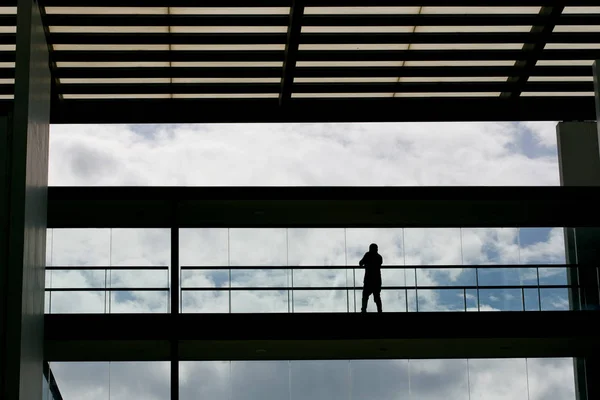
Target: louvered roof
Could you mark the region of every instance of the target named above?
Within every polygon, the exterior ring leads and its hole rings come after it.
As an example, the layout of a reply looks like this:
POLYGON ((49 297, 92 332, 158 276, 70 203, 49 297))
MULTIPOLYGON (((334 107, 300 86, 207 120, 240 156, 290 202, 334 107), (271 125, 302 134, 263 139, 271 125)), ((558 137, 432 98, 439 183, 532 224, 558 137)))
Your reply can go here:
MULTIPOLYGON (((51 53, 51 67, 54 80, 52 119, 55 123, 118 122, 226 122, 504 120, 550 120, 595 119, 592 62, 600 57, 600 8, 595 1, 501 0, 204 0, 41 0, 51 53)), ((14 86, 16 5, 0 6, 0 102, 12 102, 14 86)))

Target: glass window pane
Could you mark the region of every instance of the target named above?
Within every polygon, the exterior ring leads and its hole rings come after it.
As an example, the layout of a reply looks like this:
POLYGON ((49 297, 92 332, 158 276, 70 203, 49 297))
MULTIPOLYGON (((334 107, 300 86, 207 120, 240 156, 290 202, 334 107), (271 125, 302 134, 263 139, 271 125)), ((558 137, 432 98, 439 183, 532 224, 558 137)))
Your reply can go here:
POLYGON ((291 279, 291 275, 289 269, 261 269, 237 270, 233 269, 231 272, 231 286, 234 287, 255 288, 268 287, 277 287, 284 288, 288 286, 291 279))
POLYGON ((358 265, 359 261, 368 250, 368 246, 372 243, 376 243, 379 248, 379 252, 384 258, 384 265, 391 266, 399 266, 404 265, 403 239, 403 229, 395 228, 372 228, 368 229, 346 229, 347 253, 348 265, 358 265))
POLYGON ((465 311, 466 307, 465 298, 463 289, 449 289, 443 290, 421 289, 417 289, 418 303, 418 312, 437 311, 465 311))
POLYGON ((227 291, 182 291, 181 302, 182 300, 182 313, 229 313, 229 295, 227 291))
POLYGON ((169 291, 112 291, 108 308, 108 313, 168 313, 169 299, 168 297, 169 291))
POLYGON ((288 306, 291 296, 291 292, 287 290, 270 290, 248 291, 242 291, 236 290, 231 292, 231 313, 284 313, 290 311, 288 306))
POLYGON ((564 237, 564 228, 519 228, 520 260, 522 264, 566 264, 564 237))
POLYGON ((524 289, 524 311, 541 311, 541 307, 539 293, 538 289, 524 289))
POLYGON ((290 396, 289 361, 237 361, 232 363, 231 367, 232 393, 231 400, 268 399, 289 400, 290 396))
POLYGON ((496 400, 528 400, 527 373, 525 359, 473 359, 469 361, 470 400, 486 400, 492 398, 496 400))
POLYGON ((479 293, 480 305, 480 311, 522 311, 524 306, 523 303, 523 291, 520 289, 480 289, 479 293))
MULTIPOLYGON (((202 229, 180 229, 180 256, 180 264, 183 268, 180 273, 181 279, 180 285, 182 289, 189 288, 226 288, 230 286, 230 270, 226 268, 229 263, 229 230, 225 228, 204 228, 202 229), (216 269, 185 269, 194 267, 213 267, 216 269)), ((183 290, 181 295, 182 307, 182 312, 229 312, 229 295, 227 291, 204 292, 189 290, 183 290)))
POLYGON ((110 362, 110 400, 135 400, 139 399, 156 400, 170 400, 170 362, 110 362))
POLYGON ((217 399, 229 400, 231 397, 231 363, 228 361, 204 361, 200 362, 180 362, 180 368, 179 387, 181 400, 217 399))
MULTIPOLYGON (((565 239, 563 228, 520 228, 520 259, 522 264, 566 264, 565 239)), ((567 269, 554 267, 541 267, 539 270, 539 284, 544 285, 567 285, 567 269)))
POLYGON ((468 371, 467 360, 457 359, 449 360, 410 360, 408 364, 409 368, 409 376, 410 382, 411 398, 416 399, 434 399, 465 400, 469 399, 468 371))
POLYGON ((50 368, 55 378, 56 383, 61 393, 63 399, 110 400, 109 390, 110 372, 110 367, 108 362, 50 362, 50 368))
POLYGON ((349 362, 340 360, 324 360, 320 361, 291 361, 291 400, 347 400, 349 396, 350 381, 349 378, 349 362))
POLYGON ((111 261, 111 265, 122 266, 168 266, 170 263, 170 229, 112 229, 111 261))
POLYGON ((518 240, 519 232, 517 228, 461 228, 463 260, 465 264, 473 265, 494 264, 519 264, 519 249, 518 240))
POLYGON ((104 291, 83 292, 79 291, 53 291, 49 299, 49 312, 53 314, 62 313, 107 313, 107 293, 104 291))
POLYGON ((287 265, 286 236, 286 230, 277 228, 269 229, 242 229, 230 229, 230 264, 233 266, 283 266, 287 265))
POLYGON ((349 312, 351 301, 351 291, 345 290, 294 290, 292 293, 292 300, 293 312, 349 312))
POLYGON ((541 288, 540 290, 542 310, 547 311, 568 311, 570 308, 569 298, 569 294, 568 289, 564 288, 541 288))
MULTIPOLYGON (((416 286, 475 286, 477 277, 475 268, 435 268, 427 267, 425 268, 418 268, 411 271, 416 271, 416 286)), ((415 283, 411 276, 411 283, 415 283)))
POLYGON ((460 228, 408 228, 404 230, 404 241, 406 256, 406 265, 462 265, 461 246, 461 235, 460 228))
POLYGON ((52 242, 52 265, 57 266, 106 266, 110 265, 110 229, 53 229, 52 242))
POLYGON ((543 400, 551 398, 562 399, 576 399, 575 386, 574 367, 572 358, 531 358, 527 360, 527 367, 530 397, 529 400, 543 400))
POLYGON ((346 266, 346 256, 345 231, 341 228, 324 229, 308 228, 306 229, 288 229, 288 235, 289 257, 289 265, 302 266, 346 266))
POLYGON ((351 385, 350 390, 352 395, 351 400, 392 400, 409 398, 408 364, 408 360, 351 360, 350 365, 351 385))

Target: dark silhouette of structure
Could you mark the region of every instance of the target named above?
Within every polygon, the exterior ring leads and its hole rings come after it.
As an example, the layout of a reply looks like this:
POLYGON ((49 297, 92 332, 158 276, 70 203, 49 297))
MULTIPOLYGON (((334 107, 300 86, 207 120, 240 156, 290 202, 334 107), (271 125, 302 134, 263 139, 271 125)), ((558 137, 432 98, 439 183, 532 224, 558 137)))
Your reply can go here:
POLYGON ((378 248, 377 244, 373 243, 369 246, 369 250, 359 262, 360 267, 365 267, 364 284, 362 298, 362 305, 361 312, 365 313, 367 309, 368 301, 370 295, 373 294, 375 304, 379 313, 382 313, 382 303, 380 295, 382 283, 381 272, 381 267, 383 262, 383 258, 378 252, 378 248))

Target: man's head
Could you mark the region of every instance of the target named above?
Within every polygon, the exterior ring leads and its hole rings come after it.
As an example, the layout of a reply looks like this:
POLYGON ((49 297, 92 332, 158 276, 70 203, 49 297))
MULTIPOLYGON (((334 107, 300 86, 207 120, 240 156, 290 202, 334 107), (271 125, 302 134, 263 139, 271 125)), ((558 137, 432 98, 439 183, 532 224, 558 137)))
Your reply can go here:
POLYGON ((378 251, 378 247, 377 244, 373 243, 369 245, 369 251, 375 253, 378 251))

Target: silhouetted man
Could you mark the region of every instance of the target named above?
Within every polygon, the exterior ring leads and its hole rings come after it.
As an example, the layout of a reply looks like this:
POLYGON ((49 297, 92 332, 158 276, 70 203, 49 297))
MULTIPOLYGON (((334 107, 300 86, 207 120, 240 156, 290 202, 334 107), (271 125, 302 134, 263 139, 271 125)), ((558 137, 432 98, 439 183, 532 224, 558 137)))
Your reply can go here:
POLYGON ((360 267, 365 267, 364 284, 362 298, 362 305, 361 312, 366 313, 368 301, 370 295, 373 294, 374 300, 376 304, 378 312, 382 313, 382 304, 380 295, 382 283, 381 274, 381 267, 383 262, 383 258, 378 252, 378 245, 373 243, 369 246, 369 250, 358 263, 360 267))

